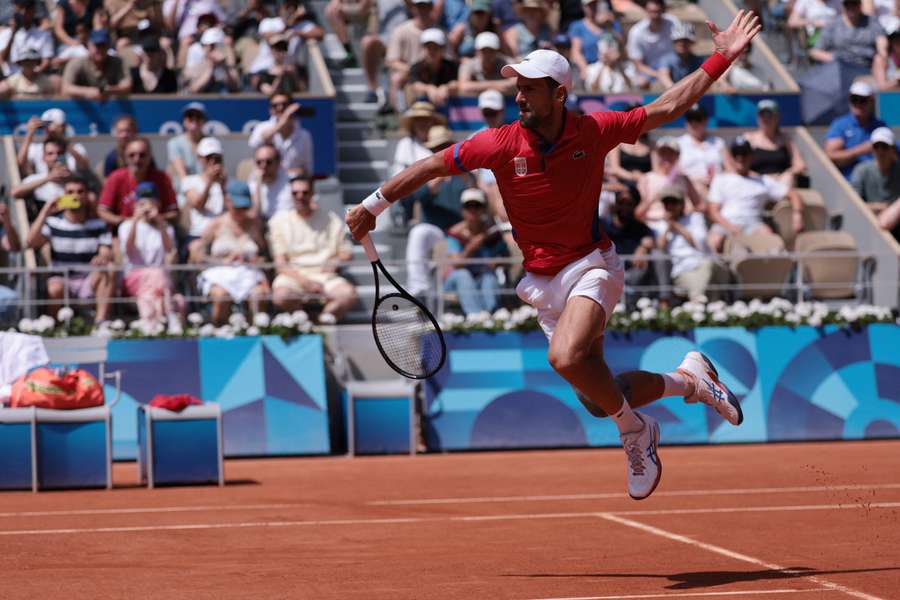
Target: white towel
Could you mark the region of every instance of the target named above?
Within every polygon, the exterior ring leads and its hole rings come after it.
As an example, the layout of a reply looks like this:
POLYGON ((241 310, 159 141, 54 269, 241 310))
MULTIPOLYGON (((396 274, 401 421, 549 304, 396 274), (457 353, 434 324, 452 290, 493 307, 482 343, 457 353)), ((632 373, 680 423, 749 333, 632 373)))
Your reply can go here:
POLYGON ((17 333, 0 332, 0 387, 14 383, 17 379, 32 369, 49 363, 49 359, 41 337, 17 333))

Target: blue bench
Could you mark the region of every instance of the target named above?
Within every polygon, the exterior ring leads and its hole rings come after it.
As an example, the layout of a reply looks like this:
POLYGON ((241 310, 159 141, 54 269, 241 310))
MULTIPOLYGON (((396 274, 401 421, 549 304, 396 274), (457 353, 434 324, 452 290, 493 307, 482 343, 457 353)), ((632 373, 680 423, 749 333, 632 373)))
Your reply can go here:
POLYGON ((201 405, 189 406, 180 412, 147 406, 140 406, 138 412, 138 465, 141 482, 151 488, 161 485, 212 483, 224 486, 223 437, 221 407, 214 402, 201 405))

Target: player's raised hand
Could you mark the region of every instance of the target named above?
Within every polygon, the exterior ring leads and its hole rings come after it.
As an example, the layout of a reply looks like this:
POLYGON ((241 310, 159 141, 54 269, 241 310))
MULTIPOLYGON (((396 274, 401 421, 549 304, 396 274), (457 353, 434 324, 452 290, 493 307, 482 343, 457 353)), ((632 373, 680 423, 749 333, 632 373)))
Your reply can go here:
POLYGON ((712 39, 716 50, 723 55, 730 61, 734 61, 743 51, 762 28, 758 16, 752 11, 740 10, 728 28, 724 31, 720 31, 713 21, 707 21, 707 25, 712 33, 712 39))

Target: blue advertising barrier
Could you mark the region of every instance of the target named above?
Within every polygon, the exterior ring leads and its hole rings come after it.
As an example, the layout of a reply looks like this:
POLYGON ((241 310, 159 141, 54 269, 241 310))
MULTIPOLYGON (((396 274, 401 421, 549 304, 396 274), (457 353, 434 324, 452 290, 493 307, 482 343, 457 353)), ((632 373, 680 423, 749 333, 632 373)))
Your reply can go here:
POLYGON ((156 394, 191 394, 205 401, 219 403, 223 412, 225 456, 313 454, 328 454, 331 450, 322 340, 317 334, 284 340, 276 336, 188 340, 111 340, 109 346, 108 368, 122 370, 122 398, 113 410, 113 454, 116 459, 136 458, 137 440, 137 410, 139 405, 147 404, 156 394))
MULTIPOLYGON (((636 369, 672 372, 686 352, 698 348, 713 360, 722 378, 741 400, 746 422, 733 428, 705 405, 687 405, 682 398, 667 398, 641 409, 661 421, 662 443, 677 444, 855 439, 900 436, 900 326, 875 324, 857 332, 837 329, 770 327, 752 331, 741 328, 700 328, 682 335, 640 332, 627 336, 608 333, 604 352, 613 373, 636 369)), ((441 372, 426 384, 426 445, 434 451, 506 448, 618 446, 618 432, 610 419, 596 419, 584 409, 569 386, 553 371, 546 360, 547 343, 542 333, 448 334, 448 362, 441 372)))
MULTIPOLYGON (((724 95, 705 95, 699 102, 707 111, 710 116, 709 128, 731 127, 750 128, 756 127, 756 104, 761 99, 773 99, 779 104, 782 126, 802 126, 801 114, 800 95, 795 93, 769 94, 724 95)), ((451 128, 455 130, 471 130, 483 127, 484 123, 477 105, 477 97, 451 97, 445 111, 448 117, 451 128)), ((578 107, 585 113, 610 110, 623 110, 634 104, 646 104, 656 99, 656 95, 633 94, 604 96, 594 95, 578 95, 578 107)), ((518 116, 518 109, 513 97, 506 98, 505 120, 512 123, 518 116)), ((661 127, 666 128, 682 128, 686 125, 681 118, 661 127)))
MULTIPOLYGON (((109 134, 116 118, 124 114, 135 115, 140 132, 146 134, 176 135, 182 132, 181 111, 186 104, 195 100, 203 102, 207 109, 208 120, 204 130, 210 135, 224 135, 230 133, 249 133, 254 125, 269 118, 268 98, 261 97, 151 97, 147 96, 110 100, 103 103, 89 101, 56 99, 0 101, 0 135, 24 135, 28 119, 50 108, 61 108, 66 114, 70 133, 80 135, 109 134)), ((316 175, 334 175, 336 168, 335 100, 327 97, 297 97, 298 102, 313 113, 301 119, 303 127, 309 131, 314 141, 314 168, 316 175)))

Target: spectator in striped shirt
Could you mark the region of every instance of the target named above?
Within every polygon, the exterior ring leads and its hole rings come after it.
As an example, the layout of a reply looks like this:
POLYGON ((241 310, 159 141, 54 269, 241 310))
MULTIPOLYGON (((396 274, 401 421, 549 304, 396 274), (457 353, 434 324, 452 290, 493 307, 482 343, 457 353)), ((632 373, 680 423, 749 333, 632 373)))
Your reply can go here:
MULTIPOLYGON (((74 270, 62 276, 49 277, 47 288, 49 299, 58 302, 67 297, 82 301, 96 299, 96 323, 107 321, 109 314, 109 301, 114 291, 115 272, 104 268, 113 265, 112 237, 104 221, 92 215, 87 185, 83 177, 71 176, 64 183, 64 195, 47 202, 32 225, 26 240, 26 247, 37 250, 46 244, 50 246, 51 264, 56 267, 93 267, 97 270, 74 270), (60 204, 65 206, 60 213, 60 204)), ((57 307, 51 307, 51 314, 55 314, 57 307)))

